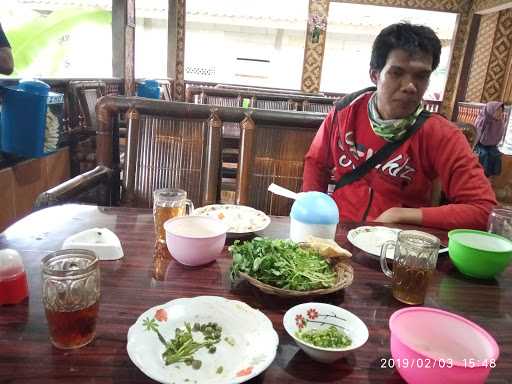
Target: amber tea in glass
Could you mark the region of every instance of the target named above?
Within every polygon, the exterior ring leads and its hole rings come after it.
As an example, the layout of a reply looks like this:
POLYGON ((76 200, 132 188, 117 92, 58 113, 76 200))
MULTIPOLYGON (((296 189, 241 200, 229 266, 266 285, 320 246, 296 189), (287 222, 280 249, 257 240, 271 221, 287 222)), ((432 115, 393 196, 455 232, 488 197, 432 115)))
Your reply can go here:
POLYGON ((42 261, 42 297, 49 329, 51 341, 55 347, 63 349, 79 348, 91 342, 95 338, 96 321, 99 308, 100 286, 100 276, 98 259, 94 252, 77 249, 67 249, 53 252, 44 257, 42 261))
POLYGON ((173 189, 167 188, 165 189, 159 189, 154 191, 153 196, 153 211, 156 237, 158 242, 165 244, 165 236, 164 223, 168 220, 174 217, 183 216, 192 212, 194 208, 191 200, 187 199, 187 195, 186 191, 179 189, 173 189))
POLYGON ((388 241, 383 244, 380 257, 381 267, 386 276, 392 278, 392 288, 393 296, 398 300, 407 304, 423 304, 429 284, 436 267, 440 241, 437 237, 420 231, 410 230, 406 230, 399 233, 396 241, 388 241), (387 249, 390 245, 395 247, 393 266, 393 271, 390 270, 386 262, 387 249))

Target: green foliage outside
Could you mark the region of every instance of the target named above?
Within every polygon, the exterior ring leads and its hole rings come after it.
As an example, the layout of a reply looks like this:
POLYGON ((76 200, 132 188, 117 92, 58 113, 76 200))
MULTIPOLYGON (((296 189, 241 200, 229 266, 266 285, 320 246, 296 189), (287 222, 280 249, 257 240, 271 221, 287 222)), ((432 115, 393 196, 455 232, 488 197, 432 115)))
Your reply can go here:
MULTIPOLYGON (((12 47, 15 66, 13 77, 17 77, 37 59, 38 54, 58 39, 62 37, 83 22, 92 22, 100 24, 111 24, 111 12, 97 9, 92 10, 74 9, 65 9, 52 12, 47 16, 40 16, 17 28, 5 32, 12 47)), ((52 61, 53 63, 52 68, 56 71, 65 54, 64 49, 58 49, 53 54, 52 61)))

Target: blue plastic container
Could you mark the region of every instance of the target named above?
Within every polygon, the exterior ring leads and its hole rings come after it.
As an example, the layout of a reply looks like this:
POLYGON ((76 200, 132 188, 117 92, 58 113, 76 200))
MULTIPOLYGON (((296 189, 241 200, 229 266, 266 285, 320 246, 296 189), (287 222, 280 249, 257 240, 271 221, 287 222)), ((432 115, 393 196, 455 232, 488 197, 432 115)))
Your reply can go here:
MULTIPOLYGON (((54 104, 56 98, 58 103, 64 95, 51 92, 48 84, 38 80, 21 80, 17 86, 13 87, 6 87, 3 89, 4 101, 2 108, 1 121, 1 137, 0 142, 2 151, 26 157, 40 157, 56 149, 56 145, 51 146, 53 150, 45 149, 45 139, 48 107, 48 103, 51 98, 54 104)), ((55 118, 61 124, 62 116, 58 116, 55 118)), ((61 129, 54 127, 52 131, 54 135, 56 130, 61 129)), ((55 142, 59 139, 54 139, 55 142)))
POLYGON ((293 204, 290 215, 290 239, 297 242, 303 242, 308 241, 309 236, 331 239, 334 239, 337 225, 339 221, 339 210, 334 200, 328 194, 313 191, 301 193, 293 204))
POLYGON ((155 80, 146 80, 138 84, 137 89, 137 96, 142 97, 156 99, 160 99, 160 84, 155 80))

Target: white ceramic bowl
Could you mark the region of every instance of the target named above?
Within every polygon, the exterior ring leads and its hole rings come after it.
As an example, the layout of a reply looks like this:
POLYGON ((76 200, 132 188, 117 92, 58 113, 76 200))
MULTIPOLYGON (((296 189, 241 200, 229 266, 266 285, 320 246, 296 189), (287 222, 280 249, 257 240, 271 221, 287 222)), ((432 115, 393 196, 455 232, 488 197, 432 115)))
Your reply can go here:
POLYGON ((302 350, 314 360, 324 363, 331 363, 343 357, 349 353, 365 344, 369 335, 367 327, 362 320, 352 313, 339 307, 329 304, 312 302, 298 305, 291 308, 285 313, 283 320, 284 327, 288 333, 302 350), (315 346, 300 339, 295 335, 302 327, 302 330, 324 328, 330 325, 335 325, 345 327, 344 331, 352 340, 352 345, 342 348, 324 348, 315 346))

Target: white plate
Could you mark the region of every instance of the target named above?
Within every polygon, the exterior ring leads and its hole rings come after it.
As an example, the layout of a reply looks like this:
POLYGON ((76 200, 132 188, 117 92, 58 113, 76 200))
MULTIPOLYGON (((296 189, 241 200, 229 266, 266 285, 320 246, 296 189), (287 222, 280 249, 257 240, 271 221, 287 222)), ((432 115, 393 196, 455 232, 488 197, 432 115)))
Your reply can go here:
POLYGON ((209 205, 195 209, 192 214, 202 216, 207 216, 222 220, 228 227, 228 233, 234 233, 238 234, 249 233, 261 230, 267 227, 270 223, 270 217, 263 212, 247 206, 240 205, 218 204, 209 205))
MULTIPOLYGON (((347 238, 353 245, 370 254, 380 257, 381 248, 384 243, 389 240, 397 240, 397 235, 401 230, 399 229, 380 226, 363 226, 350 230, 347 235, 347 238)), ((394 246, 389 246, 387 252, 386 257, 390 259, 394 259, 394 246)))
POLYGON ((214 296, 201 296, 193 298, 180 298, 152 308, 143 313, 129 329, 127 339, 127 351, 132 362, 149 377, 161 383, 192 384, 190 383, 215 384, 242 383, 256 376, 266 369, 274 361, 279 340, 270 320, 266 315, 242 302, 214 296), (203 348, 195 353, 194 358, 202 360, 202 367, 196 370, 182 362, 166 366, 161 356, 165 348, 154 331, 149 331, 142 325, 145 318, 155 319, 161 334, 167 340, 174 338, 175 328, 184 328, 184 323, 188 321, 192 325, 196 322, 202 323, 214 322, 222 327, 222 340, 216 346, 216 352, 211 354, 203 348), (234 346, 224 340, 225 336, 234 341, 234 346), (223 368, 221 373, 216 373, 219 367, 223 368))

